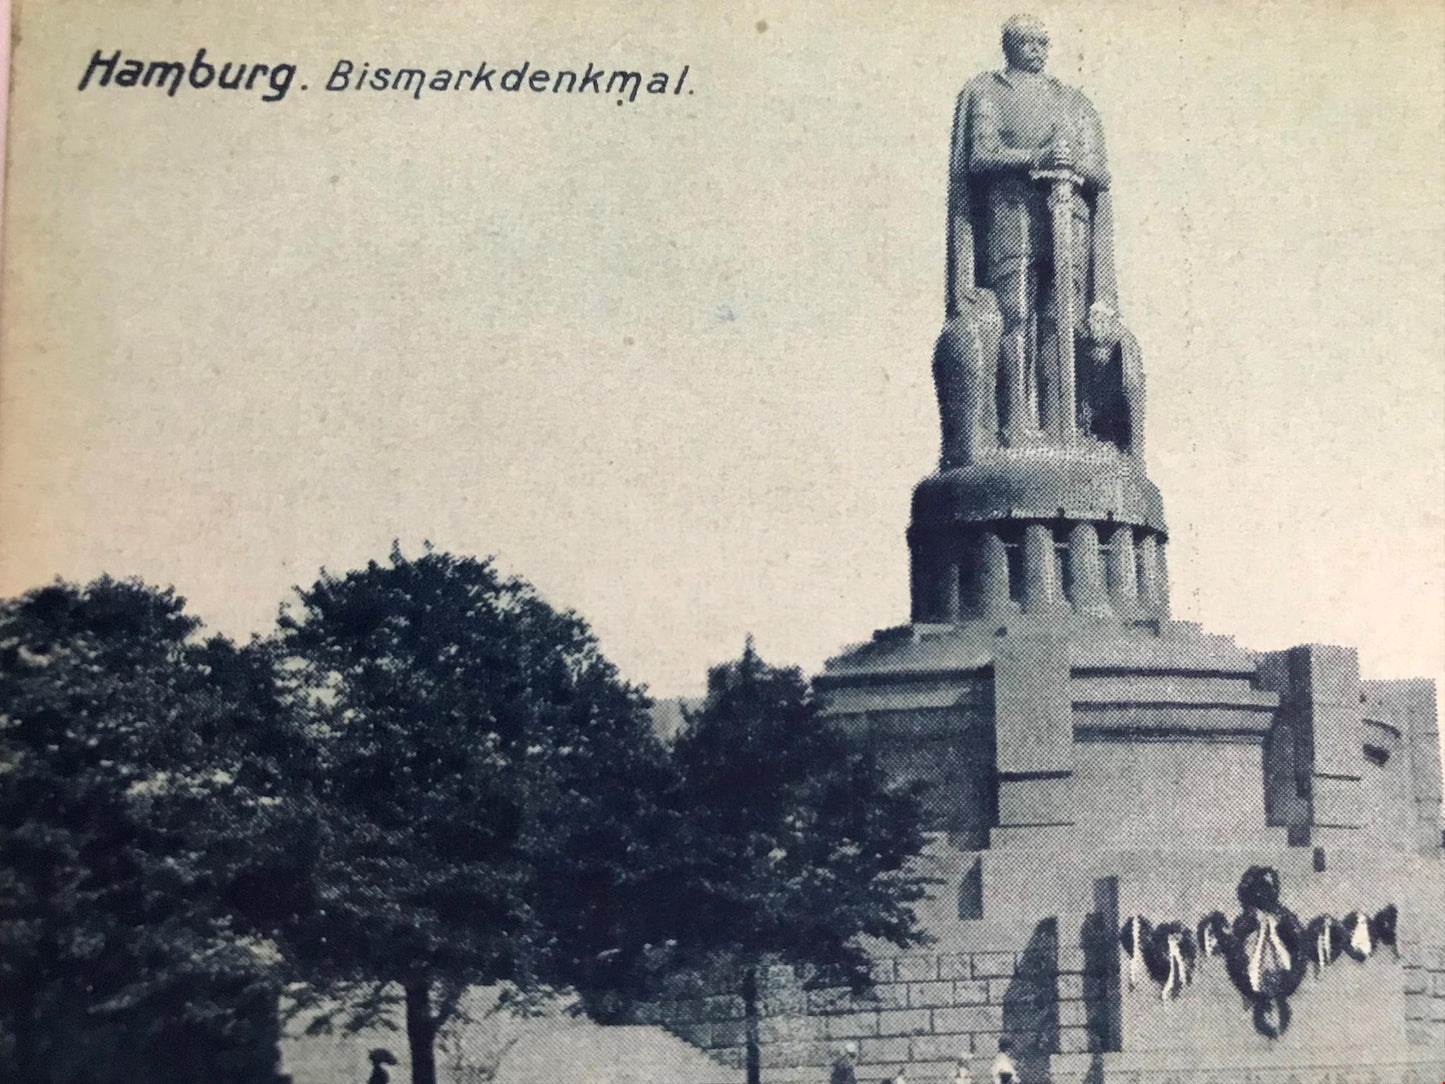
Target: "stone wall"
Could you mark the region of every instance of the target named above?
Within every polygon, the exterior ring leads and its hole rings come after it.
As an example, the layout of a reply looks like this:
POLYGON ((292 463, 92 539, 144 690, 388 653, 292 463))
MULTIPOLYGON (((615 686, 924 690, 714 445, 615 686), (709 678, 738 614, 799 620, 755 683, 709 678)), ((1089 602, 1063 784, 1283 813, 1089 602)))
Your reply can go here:
POLYGON ((1058 1058, 1048 1078, 1051 1084, 1318 1084, 1439 1084, 1442 1076, 1438 1061, 1415 1058, 1394 1058, 1368 1065, 1313 1058, 1281 1060, 1268 1065, 1242 1060, 1206 1066, 1197 1064, 1189 1055, 1166 1059, 1153 1056, 1141 1057, 1126 1055, 1087 1055, 1058 1058))
MULTIPOLYGON (((1045 1055, 1059 1048, 1088 1049, 1082 1004, 1082 959, 1069 961, 1081 970, 1059 975, 1055 933, 1046 929, 1018 951, 995 947, 969 952, 915 952, 876 959, 872 968, 873 988, 857 994, 847 986, 803 984, 790 967, 767 967, 759 980, 761 1060, 767 1082, 824 1082, 832 1060, 847 1042, 857 1042, 860 1054, 859 1080, 880 1079, 907 1064, 910 1082, 950 1078, 958 1056, 992 1058, 1004 1037, 1012 1037, 1016 1045, 1034 1043, 1035 1054, 1045 1055), (1067 1000, 1058 1000, 1061 983, 1067 1000)), ((746 1026, 741 996, 716 995, 679 1000, 652 1007, 641 1019, 660 1024, 728 1065, 744 1066, 746 1026)))
MULTIPOLYGON (((1177 1078, 1152 1069, 1193 1062, 1215 1066, 1225 1075, 1176 1077, 1201 1084, 1251 1079, 1229 1073, 1277 1066, 1333 1072, 1324 1080, 1350 1080, 1357 1066, 1399 1064, 1404 1079, 1432 1060, 1445 1068, 1445 919, 1433 902, 1445 898, 1445 874, 1436 858, 1329 851, 1326 871, 1314 871, 1310 848, 1284 848, 1273 854, 1172 849, 1160 852, 995 852, 959 856, 958 869, 972 869, 979 856, 988 886, 984 920, 947 919, 956 889, 952 873, 941 878, 939 907, 923 909, 936 941, 926 950, 877 956, 871 989, 857 995, 846 987, 802 984, 789 968, 768 968, 761 982, 762 1063, 768 1084, 824 1084, 831 1060, 848 1040, 860 1044, 860 1080, 874 1084, 907 1065, 910 1084, 951 1082, 956 1057, 968 1055, 975 1078, 982 1079, 1001 1041, 1008 1040, 1027 1080, 1164 1081, 1177 1078), (1343 956, 1317 979, 1311 974, 1291 1000, 1294 1021, 1285 1036, 1272 1042, 1254 1031, 1251 1014, 1218 958, 1205 963, 1179 999, 1166 1001, 1148 977, 1131 991, 1117 937, 1121 917, 1129 912, 1193 922, 1215 907, 1236 914, 1232 897, 1241 871, 1259 860, 1281 867, 1287 903, 1306 921, 1318 913, 1342 914, 1351 907, 1400 904, 1400 956, 1384 948, 1361 965, 1343 956), (1029 892, 1061 903, 1052 914, 1023 919, 1021 902, 1029 892), (1081 1055, 1096 1075, 1071 1077, 1081 1055), (1013 920, 999 917, 1011 899, 1013 920)), ((661 1024, 729 1066, 743 1066, 746 1029, 740 997, 714 995, 657 1006, 647 1021, 661 1024)))
POLYGON ((1424 945, 1416 941, 1405 940, 1402 945, 1406 1032, 1410 1045, 1439 1053, 1443 1079, 1445 1079, 1445 945, 1424 945))
MULTIPOLYGON (((1122 958, 1111 945, 1107 962, 1077 946, 1055 946, 1046 927, 1021 952, 913 953, 877 960, 874 989, 859 996, 845 987, 801 988, 790 968, 772 967, 764 975, 760 1027, 763 1079, 770 1084, 825 1084, 831 1060, 846 1041, 859 1043, 859 1081, 883 1080, 906 1064, 910 1084, 948 1084, 957 1058, 966 1055, 977 1080, 984 1074, 1002 1039, 1008 1039, 1026 1080, 1059 1084, 1243 1084, 1321 1079, 1336 1084, 1418 1083, 1445 1066, 1445 947, 1404 943, 1401 962, 1388 955, 1359 966, 1344 958, 1296 994, 1293 1042, 1272 1044, 1249 1031, 1249 1017, 1218 961, 1211 962, 1179 1001, 1161 1002, 1152 983, 1123 993, 1124 1011, 1136 1017, 1129 1031, 1153 1030, 1152 1048, 1109 1053, 1108 990, 1120 977, 1122 958), (1341 1024, 1379 984, 1403 983, 1407 1041, 1404 1046, 1366 1051, 1352 1050, 1341 1024)), ((655 1008, 654 1019, 727 1066, 743 1067, 745 1026, 741 998, 713 995, 655 1008)), ((1398 1009, 1398 990, 1380 1000, 1398 1009)))

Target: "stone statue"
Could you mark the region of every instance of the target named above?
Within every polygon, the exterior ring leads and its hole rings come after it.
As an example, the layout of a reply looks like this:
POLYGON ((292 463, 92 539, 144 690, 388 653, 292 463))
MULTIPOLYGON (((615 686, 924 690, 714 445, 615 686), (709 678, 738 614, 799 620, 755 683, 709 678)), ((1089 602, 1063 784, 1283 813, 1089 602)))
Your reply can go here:
POLYGON ((1080 431, 1138 456, 1142 453, 1142 375, 1137 344, 1120 320, 1113 264, 1109 178, 1102 127, 1094 108, 1080 92, 1044 74, 1049 40, 1042 23, 1030 16, 1013 16, 1002 29, 1007 68, 972 78, 957 99, 950 160, 945 325, 934 360, 942 420, 945 468, 975 461, 1006 445, 1073 442, 1080 431))

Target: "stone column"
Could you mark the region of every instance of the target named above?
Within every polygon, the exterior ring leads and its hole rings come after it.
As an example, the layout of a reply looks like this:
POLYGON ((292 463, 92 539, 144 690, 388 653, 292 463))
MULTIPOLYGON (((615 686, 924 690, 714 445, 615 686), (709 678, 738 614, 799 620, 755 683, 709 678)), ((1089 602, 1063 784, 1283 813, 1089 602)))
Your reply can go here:
POLYGON ((1137 576, 1134 530, 1132 526, 1121 524, 1114 527, 1109 537, 1108 586, 1115 610, 1122 616, 1127 617, 1136 614, 1139 608, 1139 590, 1137 576))
POLYGON ((1158 579, 1158 550, 1156 537, 1152 532, 1144 531, 1138 541, 1137 557, 1139 598, 1142 610, 1149 616, 1160 616, 1161 600, 1158 579))
POLYGON ((1023 607, 1026 612, 1044 612, 1058 608, 1060 601, 1059 585, 1056 577, 1054 536, 1051 526, 1041 523, 1030 523, 1025 526, 1023 540, 1023 607))
POLYGON ((990 615, 1000 614, 1009 611, 1010 593, 1007 550, 1003 541, 995 531, 985 530, 976 539, 975 557, 979 595, 979 608, 982 613, 990 615))
POLYGON ((915 623, 924 622, 927 616, 924 611, 925 585, 922 548, 914 535, 914 531, 910 528, 908 540, 910 565, 909 569, 910 583, 910 620, 915 623))
POLYGON ((1074 525, 1069 534, 1069 552, 1071 575, 1071 594, 1074 607, 1079 613, 1097 616, 1110 616, 1111 610, 1104 582, 1098 534, 1093 523, 1081 522, 1074 525))
POLYGON ((956 623, 960 615, 959 575, 957 562, 942 553, 935 553, 932 572, 930 616, 927 620, 937 623, 956 623))
POLYGON ((1168 617, 1170 613, 1170 587, 1167 562, 1167 543, 1161 537, 1156 544, 1155 579, 1156 577, 1157 613, 1162 617, 1168 617))
POLYGON ((913 540, 913 581, 915 586, 913 621, 925 623, 940 623, 957 621, 959 616, 959 589, 957 564, 939 535, 930 533, 913 540))

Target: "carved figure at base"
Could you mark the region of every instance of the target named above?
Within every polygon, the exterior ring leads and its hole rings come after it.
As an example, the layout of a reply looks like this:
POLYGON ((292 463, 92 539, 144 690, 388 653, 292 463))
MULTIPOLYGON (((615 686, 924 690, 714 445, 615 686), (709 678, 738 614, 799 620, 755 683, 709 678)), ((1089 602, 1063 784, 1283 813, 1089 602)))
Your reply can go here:
POLYGON ((1085 95, 1043 73, 1050 41, 1041 23, 1030 16, 1014 16, 1002 28, 1006 68, 974 77, 960 94, 955 112, 950 162, 945 325, 934 357, 947 467, 972 462, 1004 444, 1070 443, 1081 430, 1138 455, 1143 415, 1143 385, 1137 345, 1119 318, 1113 261, 1109 180, 1102 125, 1085 95))
POLYGON ((1142 460, 1144 453, 1144 421, 1145 389, 1141 350, 1135 337, 1119 319, 1117 312, 1096 306, 1091 315, 1083 337, 1085 348, 1079 359, 1079 423, 1082 430, 1142 460))
POLYGON ((946 469, 977 461, 998 448, 998 418, 996 381, 1003 322, 992 292, 972 289, 960 297, 955 311, 947 318, 936 345, 933 368, 942 429, 942 467, 946 469))

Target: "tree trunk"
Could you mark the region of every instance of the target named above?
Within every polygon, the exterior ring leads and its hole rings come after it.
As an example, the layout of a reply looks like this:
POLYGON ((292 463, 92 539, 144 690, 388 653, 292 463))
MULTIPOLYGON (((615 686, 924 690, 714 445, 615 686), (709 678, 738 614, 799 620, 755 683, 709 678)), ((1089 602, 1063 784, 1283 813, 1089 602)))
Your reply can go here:
POLYGON ((434 1042, 437 1029, 431 1006, 431 983, 428 976, 419 976, 409 979, 404 983, 406 1027, 410 1055, 412 1084, 436 1084, 434 1042))
POLYGON ((761 1084, 760 1059, 760 1037, 757 989, 757 967, 750 967, 745 970, 743 977, 742 994, 744 1004, 746 1071, 747 1084, 761 1084))

